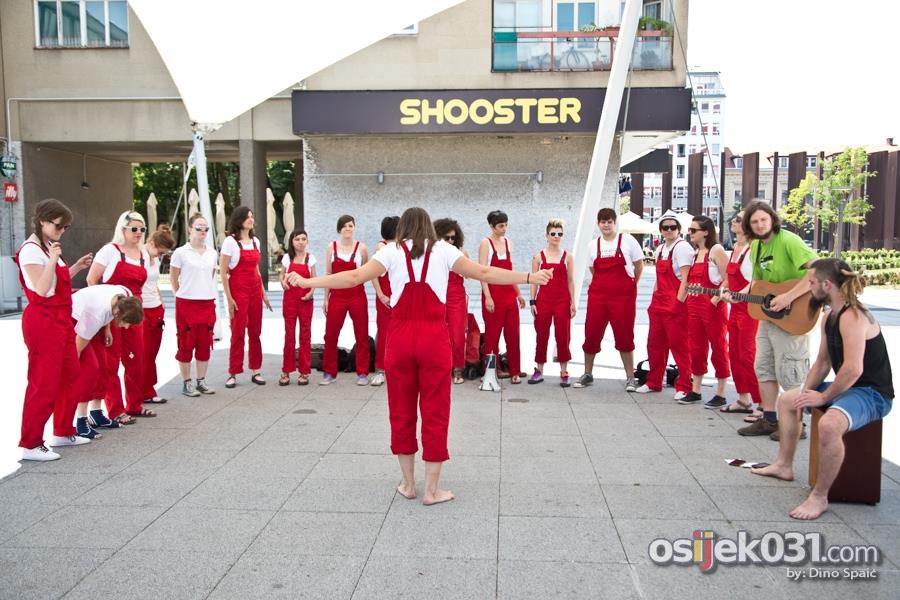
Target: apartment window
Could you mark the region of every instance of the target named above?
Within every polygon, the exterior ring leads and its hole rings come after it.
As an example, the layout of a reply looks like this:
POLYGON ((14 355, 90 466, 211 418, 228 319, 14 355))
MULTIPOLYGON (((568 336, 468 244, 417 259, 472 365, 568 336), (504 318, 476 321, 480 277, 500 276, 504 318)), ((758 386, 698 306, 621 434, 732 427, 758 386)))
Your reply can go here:
POLYGON ((718 123, 714 123, 711 127, 712 127, 712 135, 719 135, 720 133, 719 125, 718 123))
POLYGON ((709 131, 708 130, 708 125, 703 125, 702 128, 702 133, 703 135, 707 135, 709 131))
POLYGON ((784 157, 782 156, 783 157, 778 157, 778 167, 781 168, 788 168, 788 157, 784 157))
POLYGON ((34 0, 36 46, 41 48, 128 47, 128 20, 126 0, 34 0))
POLYGON ((675 195, 674 193, 675 198, 679 198, 680 199, 685 197, 686 195, 686 188, 682 186, 677 186, 679 187, 675 187, 675 195))
POLYGON ((742 198, 742 191, 739 189, 735 189, 734 192, 734 200, 735 204, 741 204, 742 198))
POLYGON ((579 31, 584 27, 594 24, 596 25, 596 6, 594 2, 560 2, 556 4, 557 14, 557 31, 579 31))
POLYGON ((704 164, 703 167, 703 176, 706 177, 707 177, 708 173, 708 165, 704 164))
POLYGON ((810 169, 815 169, 817 165, 817 157, 815 156, 807 156, 806 162, 807 164, 807 168, 810 169))
POLYGON ((721 104, 719 103, 713 103, 712 106, 712 113, 717 114, 721 112, 721 104))
POLYGON ((691 128, 690 133, 691 131, 691 135, 696 135, 697 131, 697 127, 696 125, 692 125, 691 128))
POLYGON ((662 15, 662 0, 657 0, 659 1, 645 2, 643 6, 643 16, 651 17, 657 19, 661 19, 662 15))
POLYGON ((702 102, 700 106, 700 110, 703 112, 705 112, 709 110, 709 103, 707 102, 702 102))
POLYGON ((712 154, 716 155, 720 154, 720 144, 711 144, 712 154))
POLYGON ((677 147, 677 157, 685 157, 686 153, 686 148, 685 144, 678 144, 677 147))
POLYGON ((738 157, 734 158, 734 164, 736 168, 742 168, 743 166, 743 161, 742 157, 738 157))
POLYGON ((685 175, 685 166, 683 165, 677 165, 676 168, 676 178, 679 179, 683 179, 685 175))

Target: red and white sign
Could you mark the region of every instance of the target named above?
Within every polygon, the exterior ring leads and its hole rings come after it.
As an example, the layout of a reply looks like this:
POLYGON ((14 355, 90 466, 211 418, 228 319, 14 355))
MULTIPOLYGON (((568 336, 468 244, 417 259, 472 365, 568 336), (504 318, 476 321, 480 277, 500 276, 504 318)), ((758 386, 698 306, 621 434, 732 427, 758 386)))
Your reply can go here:
POLYGON ((11 203, 17 202, 18 198, 18 193, 16 184, 13 182, 4 182, 3 187, 3 196, 5 201, 11 203))

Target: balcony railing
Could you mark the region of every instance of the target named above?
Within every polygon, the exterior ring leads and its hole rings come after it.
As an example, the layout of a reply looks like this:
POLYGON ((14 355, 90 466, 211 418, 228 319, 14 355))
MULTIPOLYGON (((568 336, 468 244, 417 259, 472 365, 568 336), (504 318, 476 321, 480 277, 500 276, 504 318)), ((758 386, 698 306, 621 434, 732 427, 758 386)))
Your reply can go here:
MULTIPOLYGON (((544 72, 605 71, 610 70, 620 30, 616 27, 591 31, 564 32, 498 28, 493 31, 493 53, 492 72, 544 72)), ((640 31, 635 42, 631 66, 635 70, 673 70, 672 52, 673 46, 671 33, 664 31, 640 31)))

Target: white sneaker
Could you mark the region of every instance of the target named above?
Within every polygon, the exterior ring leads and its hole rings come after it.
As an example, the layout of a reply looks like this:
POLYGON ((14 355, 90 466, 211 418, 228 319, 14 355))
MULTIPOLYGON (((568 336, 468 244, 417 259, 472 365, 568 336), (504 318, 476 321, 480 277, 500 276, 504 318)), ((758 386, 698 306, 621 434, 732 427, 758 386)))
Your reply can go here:
POLYGON ((22 454, 22 460, 39 461, 43 462, 57 460, 61 458, 61 456, 43 445, 36 448, 28 449, 23 449, 22 454))
POLYGON ((81 437, 76 435, 71 436, 52 436, 47 445, 51 447, 74 446, 87 444, 91 442, 90 439, 81 437))
POLYGON ((379 371, 374 374, 371 379, 370 384, 372 386, 382 386, 385 382, 385 378, 384 373, 379 371))
POLYGON ((364 386, 369 385, 369 379, 367 375, 359 375, 357 381, 357 385, 360 386, 364 386))
POLYGON ((650 393, 655 393, 659 391, 660 390, 655 390, 648 387, 648 385, 644 384, 634 389, 634 392, 637 393, 643 394, 650 393))
POLYGON ((687 393, 682 391, 678 391, 674 394, 673 398, 675 401, 679 401, 687 397, 687 393))
POLYGON ((329 385, 335 381, 335 377, 329 374, 324 374, 322 380, 320 380, 319 385, 329 385))
POLYGON ((635 392, 639 385, 638 381, 633 378, 627 380, 625 387, 625 392, 635 392))

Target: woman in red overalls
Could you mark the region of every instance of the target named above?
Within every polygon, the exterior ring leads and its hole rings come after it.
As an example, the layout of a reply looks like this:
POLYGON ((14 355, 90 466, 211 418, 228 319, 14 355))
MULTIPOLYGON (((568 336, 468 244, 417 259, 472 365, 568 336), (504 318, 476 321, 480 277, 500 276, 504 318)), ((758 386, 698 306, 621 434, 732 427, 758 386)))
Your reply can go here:
MULTIPOLYGON (((449 275, 446 304, 446 319, 450 337, 452 362, 452 382, 457 385, 464 382, 463 371, 466 364, 466 342, 468 323, 468 296, 466 291, 464 278, 460 275, 451 271, 449 275)), ((434 220, 434 226, 438 239, 441 239, 460 250, 466 258, 470 258, 468 252, 463 248, 464 242, 464 235, 458 222, 448 218, 434 220)))
POLYGON ((450 271, 497 285, 545 284, 553 274, 548 270, 528 274, 479 265, 465 258, 457 248, 438 240, 427 212, 420 208, 410 208, 403 213, 397 228, 397 243, 386 245, 367 263, 360 268, 314 279, 304 279, 292 273, 288 279, 290 284, 307 288, 318 287, 350 289, 387 272, 390 276, 392 289, 392 310, 391 329, 385 360, 391 428, 391 449, 398 457, 403 479, 397 489, 405 498, 415 498, 414 457, 417 450, 417 412, 421 412, 422 457, 426 464, 423 503, 429 505, 452 500, 454 494, 438 487, 442 462, 448 460, 447 440, 450 406, 450 342, 445 319, 445 302, 450 271))
POLYGON ((615 341, 625 371, 626 391, 636 391, 639 384, 633 379, 634 365, 634 328, 636 317, 637 284, 642 273, 644 256, 639 243, 630 234, 616 234, 617 212, 609 207, 598 210, 597 223, 601 234, 595 242, 591 242, 589 266, 592 276, 588 292, 584 342, 585 372, 574 384, 577 389, 593 384, 592 372, 596 355, 599 351, 607 326, 611 325, 615 341))
MULTIPOLYGON (((710 350, 717 380, 717 388, 715 396, 704 404, 705 408, 720 408, 728 403, 724 396, 725 388, 730 372, 726 334, 728 318, 726 302, 721 302, 719 297, 700 294, 692 294, 687 297, 689 349, 691 356, 692 390, 684 399, 680 400, 679 404, 692 404, 703 399, 700 394, 703 376, 707 371, 710 350)), ((693 245, 697 248, 688 277, 688 284, 709 289, 727 288, 726 274, 728 257, 723 247, 718 242, 714 223, 709 217, 699 216, 694 218, 688 231, 693 245)))
POLYGON ((308 385, 311 368, 311 326, 313 310, 313 290, 308 291, 287 285, 286 279, 287 273, 295 272, 304 277, 316 277, 316 259, 308 250, 308 236, 305 230, 295 229, 288 238, 288 252, 282 259, 282 269, 280 275, 280 282, 284 291, 282 306, 285 330, 282 371, 278 382, 280 386, 290 385, 290 372, 298 371, 298 385, 308 385), (297 341, 297 327, 299 321, 299 353, 297 341))
MULTIPOLYGON (((356 344, 356 361, 357 385, 369 385, 368 377, 370 357, 368 338, 368 305, 364 286, 361 284, 349 289, 326 290, 323 308, 326 316, 325 345, 323 352, 323 378, 319 385, 327 385, 335 381, 337 373, 337 345, 339 335, 348 313, 352 322, 356 344)), ((326 274, 336 273, 353 270, 368 262, 368 253, 365 244, 354 239, 355 221, 351 215, 342 215, 337 222, 337 231, 341 238, 326 247, 326 274)))
MULTIPOLYGON (((390 301, 391 291, 389 278, 386 274, 372 281, 376 294, 376 346, 375 365, 376 371, 371 380, 371 386, 379 386, 384 384, 384 356, 390 329, 390 301)), ((397 224, 399 220, 398 216, 384 217, 381 223, 381 240, 376 246, 376 251, 394 240, 397 224)))
MULTIPOLYGON (((759 322, 748 314, 747 302, 730 302, 728 326, 729 354, 732 377, 739 397, 737 401, 721 408, 721 412, 751 413, 754 402, 758 406, 761 401, 758 382, 754 366, 756 350, 756 338, 759 322)), ((731 221, 731 230, 735 235, 736 240, 727 267, 728 288, 730 292, 749 292, 752 275, 752 264, 749 255, 750 245, 742 227, 743 212, 739 212, 731 221)))
POLYGON ((88 438, 77 437, 73 424, 77 403, 74 385, 78 379, 79 365, 72 322, 71 277, 91 265, 92 255, 84 255, 70 268, 61 258, 60 237, 71 225, 73 218, 70 210, 57 200, 47 199, 36 204, 33 219, 34 232, 22 245, 16 253, 20 282, 28 303, 22 316, 23 337, 28 351, 27 385, 24 400, 20 443, 23 460, 45 461, 59 459, 60 455, 45 446, 43 437, 44 427, 52 413, 54 417, 54 434, 49 446, 77 445, 91 442, 88 438))
MULTIPOLYGON (((143 384, 144 344, 142 323, 126 329, 118 328, 114 322, 111 326, 112 344, 107 351, 107 391, 105 402, 109 419, 116 419, 122 424, 134 424, 134 416, 147 417, 156 417, 156 412, 143 406, 144 396, 143 384), (119 363, 125 367, 125 397, 123 402, 121 381, 118 376, 119 363)), ((142 245, 146 228, 143 216, 133 211, 127 211, 119 217, 112 242, 103 246, 97 254, 87 277, 88 286, 100 283, 125 286, 136 298, 141 298, 142 289, 147 277, 147 267, 149 255, 142 245)))
POLYGON ((543 382, 543 367, 546 362, 551 322, 554 326, 558 360, 560 364, 560 387, 569 387, 570 383, 566 364, 572 358, 569 346, 571 321, 576 311, 576 306, 572 300, 574 296, 573 257, 561 248, 563 232, 563 222, 558 219, 551 219, 546 227, 547 247, 532 258, 532 271, 550 270, 554 273, 550 283, 542 288, 535 284, 530 285, 530 304, 536 332, 535 371, 527 383, 535 384, 543 382))
POLYGON ((157 377, 156 360, 160 349, 165 321, 165 311, 158 286, 161 259, 175 248, 175 241, 170 232, 166 230, 157 230, 151 234, 146 246, 149 257, 147 268, 148 277, 142 289, 144 342, 142 371, 143 377, 142 395, 146 404, 166 404, 166 399, 158 397, 156 391, 157 377))
POLYGON ((243 372, 244 342, 246 334, 249 347, 248 365, 251 372, 251 381, 258 385, 266 385, 260 371, 262 364, 261 332, 262 326, 262 309, 263 303, 271 312, 272 308, 267 293, 267 282, 263 282, 259 269, 262 258, 258 239, 254 235, 254 220, 252 211, 246 206, 238 206, 233 211, 229 221, 227 235, 220 248, 220 270, 231 326, 231 336, 228 373, 225 388, 236 387, 236 375, 243 372))
POLYGON ((639 393, 661 392, 670 350, 679 372, 675 385, 676 391, 674 400, 683 400, 691 390, 690 357, 687 341, 687 310, 685 304, 687 279, 694 252, 690 245, 680 238, 681 226, 673 213, 667 211, 658 222, 663 241, 657 248, 656 259, 656 282, 648 311, 649 323, 647 350, 650 367, 646 383, 634 390, 639 393))
MULTIPOLYGON (((525 308, 525 302, 518 285, 494 285, 482 282, 482 315, 485 323, 484 346, 484 354, 499 354, 499 340, 502 331, 506 344, 507 358, 511 383, 516 384, 520 383, 521 366, 520 362, 519 319, 519 309, 525 308)), ((508 218, 504 212, 497 210, 489 213, 487 218, 492 233, 481 241, 479 248, 479 263, 512 271, 511 247, 507 238, 508 218), (503 256, 499 254, 502 250, 503 256)))

